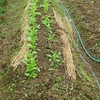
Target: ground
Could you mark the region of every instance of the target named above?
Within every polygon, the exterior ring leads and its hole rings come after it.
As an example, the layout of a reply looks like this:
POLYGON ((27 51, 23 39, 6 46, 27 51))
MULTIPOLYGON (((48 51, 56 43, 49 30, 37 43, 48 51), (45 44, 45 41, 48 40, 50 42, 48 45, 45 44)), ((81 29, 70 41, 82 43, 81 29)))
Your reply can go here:
MULTIPOLYGON (((60 38, 60 34, 58 30, 58 26, 54 18, 53 11, 51 8, 49 8, 50 20, 54 20, 51 24, 52 32, 54 35, 53 39, 48 38, 48 32, 45 27, 42 23, 42 18, 41 16, 37 16, 37 23, 40 24, 40 28, 37 35, 38 38, 37 43, 37 63, 40 69, 40 72, 38 72, 38 76, 34 79, 30 78, 26 76, 25 75, 26 66, 18 66, 18 68, 14 71, 8 67, 14 55, 16 55, 20 49, 22 44, 21 44, 20 40, 21 36, 20 34, 20 30, 22 23, 20 20, 23 12, 27 3, 27 0, 15 0, 17 1, 11 0, 7 0, 6 4, 4 6, 5 12, 2 16, 2 22, 0 25, 0 100, 100 100, 100 92, 98 88, 97 84, 93 76, 91 71, 78 55, 79 52, 75 49, 77 41, 75 31, 74 34, 74 42, 72 45, 72 51, 73 55, 74 63, 76 67, 76 72, 77 76, 76 81, 73 81, 66 79, 64 57, 62 53, 62 43, 60 38), (49 51, 54 51, 55 53, 56 54, 60 56, 60 59, 57 55, 57 60, 61 61, 59 62, 61 63, 57 63, 52 66, 51 63, 48 58, 47 54, 51 54, 53 53, 49 51), (60 52, 61 54, 58 53, 60 52)), ((99 59, 100 57, 100 42, 99 38, 100 26, 99 24, 100 20, 100 16, 99 12, 100 6, 99 7, 100 1, 98 0, 94 1, 88 0, 89 1, 81 0, 62 0, 62 2, 69 11, 81 35, 84 44, 88 52, 95 58, 99 59)), ((79 43, 79 48, 83 56, 92 68, 97 77, 99 82, 100 82, 100 75, 99 71, 100 71, 99 67, 100 63, 95 62, 88 58, 81 47, 79 43)), ((46 13, 43 13, 43 9, 39 9, 39 11, 41 11, 43 17, 46 13)), ((52 6, 56 6, 54 3, 52 6)), ((61 11, 62 15, 64 15, 63 11, 62 13, 61 11)))

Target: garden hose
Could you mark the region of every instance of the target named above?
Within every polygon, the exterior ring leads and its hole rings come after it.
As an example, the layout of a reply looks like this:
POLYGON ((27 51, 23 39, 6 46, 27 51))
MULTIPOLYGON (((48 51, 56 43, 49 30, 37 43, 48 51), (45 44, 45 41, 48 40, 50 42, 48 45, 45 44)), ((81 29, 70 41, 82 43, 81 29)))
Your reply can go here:
MULTIPOLYGON (((96 62, 100 62, 100 60, 94 58, 89 54, 84 45, 80 36, 80 34, 73 21, 68 11, 65 7, 60 0, 58 0, 60 4, 66 15, 72 24, 73 27, 76 32, 77 35, 81 44, 83 49, 85 52, 89 57, 90 58, 94 61, 96 62)), ((92 69, 92 68, 83 57, 82 54, 79 54, 80 57, 83 61, 89 68, 91 70, 92 74, 95 79, 96 82, 98 86, 99 91, 100 89, 100 84, 95 74, 92 69)), ((79 51, 78 46, 78 41, 76 47, 77 51, 79 51)))
POLYGON ((66 15, 72 24, 72 26, 76 32, 78 38, 84 51, 88 56, 89 58, 96 62, 100 63, 100 60, 97 59, 91 56, 86 49, 84 45, 79 32, 72 19, 68 11, 65 7, 60 0, 58 0, 60 4, 66 15))

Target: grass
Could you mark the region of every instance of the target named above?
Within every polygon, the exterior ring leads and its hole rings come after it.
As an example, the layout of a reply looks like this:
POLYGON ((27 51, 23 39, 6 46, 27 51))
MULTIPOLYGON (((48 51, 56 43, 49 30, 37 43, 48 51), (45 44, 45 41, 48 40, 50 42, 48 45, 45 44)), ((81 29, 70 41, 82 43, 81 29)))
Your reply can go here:
POLYGON ((6 1, 7 0, 0 0, 0 23, 1 25, 2 21, 1 17, 5 10, 4 10, 3 6, 6 1))
POLYGON ((3 12, 4 11, 3 6, 6 1, 7 0, 0 0, 0 16, 3 12))

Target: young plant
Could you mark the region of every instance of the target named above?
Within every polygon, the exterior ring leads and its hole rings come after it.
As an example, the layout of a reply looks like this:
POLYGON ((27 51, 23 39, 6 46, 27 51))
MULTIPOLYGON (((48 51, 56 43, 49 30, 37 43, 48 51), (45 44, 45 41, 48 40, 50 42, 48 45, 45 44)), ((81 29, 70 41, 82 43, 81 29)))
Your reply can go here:
POLYGON ((26 70, 25 75, 31 78, 35 78, 37 75, 37 71, 38 73, 39 69, 37 65, 36 60, 37 54, 36 56, 36 51, 37 47, 36 49, 37 34, 39 27, 39 25, 37 25, 36 15, 40 14, 42 13, 37 12, 37 9, 38 5, 37 7, 38 0, 33 0, 35 1, 31 3, 29 11, 29 16, 30 14, 29 21, 30 27, 28 29, 28 33, 27 31, 28 36, 27 40, 28 38, 28 43, 29 49, 30 49, 28 53, 27 58, 24 62, 25 62, 27 66, 26 70))
POLYGON ((47 57, 51 63, 51 67, 52 66, 55 68, 59 67, 58 66, 61 62, 60 58, 61 54, 60 52, 56 52, 56 51, 49 50, 50 54, 46 54, 47 57))
POLYGON ((47 30, 51 33, 51 28, 50 24, 54 21, 52 20, 51 20, 49 15, 45 15, 47 16, 43 16, 42 19, 43 19, 42 24, 46 26, 47 30))
POLYGON ((40 6, 44 8, 44 12, 47 13, 48 10, 50 5, 49 2, 50 4, 50 0, 44 0, 42 5, 40 6))
POLYGON ((55 35, 56 34, 50 33, 48 33, 48 35, 47 39, 50 40, 54 39, 55 35))

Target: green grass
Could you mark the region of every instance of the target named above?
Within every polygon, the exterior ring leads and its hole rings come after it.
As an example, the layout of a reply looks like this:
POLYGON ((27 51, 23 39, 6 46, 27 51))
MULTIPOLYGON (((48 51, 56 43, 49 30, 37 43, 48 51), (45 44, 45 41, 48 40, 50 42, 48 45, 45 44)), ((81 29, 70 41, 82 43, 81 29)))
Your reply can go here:
MULTIPOLYGON (((0 18, 4 12, 4 10, 3 6, 6 1, 7 0, 0 0, 0 18)), ((1 17, 0 19, 0 23, 2 23, 1 17)))
POLYGON ((0 0, 0 16, 4 11, 3 6, 6 1, 7 0, 0 0))

